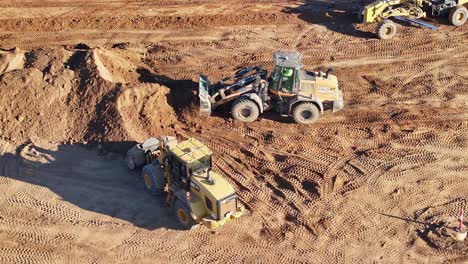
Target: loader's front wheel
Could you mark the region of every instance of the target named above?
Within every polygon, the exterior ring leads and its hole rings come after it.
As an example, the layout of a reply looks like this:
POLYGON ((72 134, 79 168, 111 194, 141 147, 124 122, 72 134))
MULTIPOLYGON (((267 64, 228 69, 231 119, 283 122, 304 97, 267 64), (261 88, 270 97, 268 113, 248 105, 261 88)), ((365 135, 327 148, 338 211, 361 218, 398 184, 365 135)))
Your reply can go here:
POLYGON ((396 24, 390 20, 385 20, 379 24, 377 28, 377 34, 380 39, 390 39, 394 37, 396 33, 397 29, 396 24))
POLYGON ((468 10, 466 7, 462 6, 456 6, 458 7, 453 7, 449 15, 449 19, 453 26, 461 26, 466 23, 466 22, 468 18, 468 10))
POLYGON ((194 228, 196 224, 191 215, 190 210, 183 202, 177 199, 174 205, 174 211, 179 223, 184 227, 182 228, 189 230, 194 228))
POLYGON ((143 182, 144 180, 145 189, 150 193, 154 195, 160 195, 164 193, 164 189, 166 182, 166 178, 159 164, 159 162, 155 161, 154 161, 150 164, 148 164, 143 167, 142 172, 143 182))
POLYGON ((238 120, 244 122, 251 122, 256 121, 259 115, 259 109, 257 105, 254 101, 247 99, 242 99, 235 102, 232 108, 232 115, 235 120, 238 120))
POLYGON ((312 103, 301 103, 294 108, 293 113, 293 117, 296 123, 303 124, 310 124, 316 121, 320 118, 320 112, 316 105, 312 103))

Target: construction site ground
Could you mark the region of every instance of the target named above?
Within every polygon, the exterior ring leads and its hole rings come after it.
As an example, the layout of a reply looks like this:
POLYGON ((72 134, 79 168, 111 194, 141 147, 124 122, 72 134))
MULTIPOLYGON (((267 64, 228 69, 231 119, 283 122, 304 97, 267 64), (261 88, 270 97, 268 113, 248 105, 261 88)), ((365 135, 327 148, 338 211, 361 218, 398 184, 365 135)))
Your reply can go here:
POLYGON ((455 242, 446 232, 454 226, 459 209, 468 206, 468 26, 452 27, 444 17, 431 22, 439 26, 438 31, 402 24, 395 40, 382 41, 375 38, 373 25, 356 25, 356 13, 366 1, 203 0, 139 1, 100 0, 96 1, 16 1, 0 0, 0 263, 385 263, 468 263, 468 242, 455 242), (306 70, 334 68, 344 93, 345 109, 333 114, 328 112, 315 124, 303 127, 273 113, 264 114, 258 122, 240 123, 232 120, 226 107, 210 117, 198 115, 197 97, 198 73, 204 73, 214 81, 230 75, 238 68, 261 64, 272 69, 272 55, 275 50, 298 51, 303 54, 306 70), (202 227, 189 231, 181 230, 171 210, 164 206, 164 201, 145 192, 139 173, 128 171, 123 159, 126 149, 150 136, 197 137, 214 151, 214 170, 222 173, 235 188, 247 211, 244 216, 214 231, 202 227))

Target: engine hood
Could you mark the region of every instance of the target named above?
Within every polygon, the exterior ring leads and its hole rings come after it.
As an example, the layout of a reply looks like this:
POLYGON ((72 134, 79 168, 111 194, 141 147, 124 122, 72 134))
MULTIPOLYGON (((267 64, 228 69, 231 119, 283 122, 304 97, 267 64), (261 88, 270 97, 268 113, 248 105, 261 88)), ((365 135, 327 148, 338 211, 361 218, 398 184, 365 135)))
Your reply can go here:
POLYGON ((224 179, 221 175, 213 171, 210 171, 210 178, 213 180, 210 181, 207 176, 207 172, 203 171, 192 175, 191 180, 191 187, 197 189, 203 189, 207 193, 211 194, 215 200, 221 200, 236 193, 231 184, 224 179))
POLYGON ((336 76, 332 74, 327 75, 325 72, 317 71, 312 72, 310 71, 303 71, 302 74, 301 79, 306 80, 316 81, 317 80, 323 80, 333 82, 338 82, 338 80, 336 76))

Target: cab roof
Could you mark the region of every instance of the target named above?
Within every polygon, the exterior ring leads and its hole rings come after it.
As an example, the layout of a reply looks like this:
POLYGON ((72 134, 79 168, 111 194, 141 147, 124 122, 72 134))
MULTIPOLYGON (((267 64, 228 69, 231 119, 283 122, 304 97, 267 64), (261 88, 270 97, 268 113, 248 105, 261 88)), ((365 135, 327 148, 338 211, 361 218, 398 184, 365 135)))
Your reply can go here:
POLYGON ((274 54, 274 58, 275 66, 290 68, 293 68, 298 70, 302 68, 303 66, 301 61, 302 59, 302 55, 298 52, 292 52, 276 51, 274 54))
POLYGON ((194 161, 199 160, 199 159, 208 155, 212 155, 212 151, 202 143, 199 140, 192 138, 181 142, 169 147, 171 148, 168 150, 175 155, 179 159, 186 164, 190 164, 194 161))

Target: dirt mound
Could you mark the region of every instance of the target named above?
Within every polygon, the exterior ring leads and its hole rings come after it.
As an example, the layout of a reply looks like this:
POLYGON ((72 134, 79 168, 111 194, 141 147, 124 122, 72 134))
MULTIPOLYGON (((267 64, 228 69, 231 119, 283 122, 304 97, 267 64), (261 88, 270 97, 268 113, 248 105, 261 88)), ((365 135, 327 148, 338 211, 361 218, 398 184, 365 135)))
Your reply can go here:
POLYGON ((14 50, 9 52, 7 51, 0 51, 0 74, 11 71, 21 69, 24 67, 25 59, 25 53, 20 50, 21 49, 15 48, 14 50))
POLYGON ((22 52, 17 49, 2 54, 3 74, 0 75, 0 89, 3 95, 0 101, 0 114, 2 137, 11 141, 20 142, 32 137, 37 137, 61 142, 66 140, 79 141, 94 141, 130 139, 134 136, 141 140, 148 135, 137 132, 147 126, 156 127, 155 132, 168 127, 175 121, 175 112, 167 105, 169 90, 156 84, 139 84, 138 79, 137 66, 108 50, 98 49, 40 49, 22 52), (133 125, 134 121, 141 122, 133 125))
POLYGON ((141 55, 142 51, 138 49, 120 48, 118 45, 117 48, 107 49, 99 48, 93 49, 93 58, 100 76, 107 81, 117 83, 139 83, 141 77, 137 70, 141 61, 141 55))
POLYGON ((152 135, 173 135, 172 130, 177 127, 177 117, 175 111, 167 102, 170 91, 167 87, 154 84, 141 84, 137 86, 132 86, 122 91, 121 95, 117 98, 117 109, 122 118, 122 123, 128 135, 132 138, 141 142, 152 135))
POLYGON ((34 62, 27 62, 26 67, 12 71, 7 71, 0 76, 0 88, 2 95, 0 99, 0 112, 2 137, 9 139, 13 141, 22 140, 32 136, 36 136, 58 140, 63 140, 67 137, 67 133, 74 120, 71 110, 66 105, 66 101, 70 94, 74 82, 75 74, 73 71, 66 69, 63 65, 56 68, 56 64, 49 64, 44 67, 31 67, 30 63, 36 63, 34 62))

